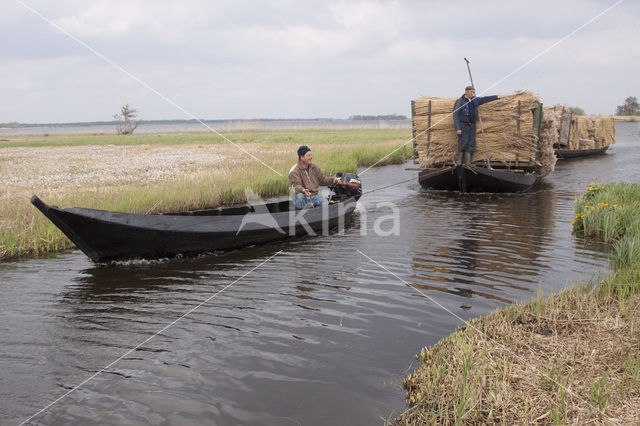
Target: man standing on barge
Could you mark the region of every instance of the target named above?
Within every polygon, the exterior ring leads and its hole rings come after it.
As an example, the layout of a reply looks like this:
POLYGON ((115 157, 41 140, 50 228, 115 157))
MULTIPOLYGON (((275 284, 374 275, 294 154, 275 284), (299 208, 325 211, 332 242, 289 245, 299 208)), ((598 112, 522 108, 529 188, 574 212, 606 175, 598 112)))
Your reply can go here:
POLYGON ((336 177, 324 176, 320 168, 312 162, 313 158, 310 147, 303 145, 297 149, 298 159, 298 163, 293 166, 289 173, 289 181, 295 193, 294 202, 296 208, 303 208, 309 206, 311 202, 317 207, 327 203, 327 199, 318 195, 318 190, 319 186, 328 186, 341 183, 340 179, 336 177))
POLYGON ((476 146, 476 123, 478 116, 478 106, 483 104, 489 102, 499 99, 499 96, 495 95, 482 97, 475 97, 475 90, 473 86, 467 86, 463 95, 454 103, 453 114, 454 125, 458 138, 458 164, 470 165, 470 160, 476 146))

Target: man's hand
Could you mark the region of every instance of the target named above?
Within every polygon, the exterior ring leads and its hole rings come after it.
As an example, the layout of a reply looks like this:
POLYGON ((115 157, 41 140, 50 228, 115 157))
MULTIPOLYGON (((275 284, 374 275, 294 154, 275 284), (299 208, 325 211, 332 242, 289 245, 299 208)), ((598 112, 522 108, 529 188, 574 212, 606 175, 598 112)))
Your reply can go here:
POLYGON ((341 179, 337 177, 332 178, 334 179, 334 183, 337 184, 338 184, 342 183, 341 179))
POLYGON ((457 130, 456 133, 457 135, 461 135, 462 131, 463 130, 457 130))
POLYGON ((303 193, 308 197, 311 195, 309 190, 308 189, 304 189, 303 193))

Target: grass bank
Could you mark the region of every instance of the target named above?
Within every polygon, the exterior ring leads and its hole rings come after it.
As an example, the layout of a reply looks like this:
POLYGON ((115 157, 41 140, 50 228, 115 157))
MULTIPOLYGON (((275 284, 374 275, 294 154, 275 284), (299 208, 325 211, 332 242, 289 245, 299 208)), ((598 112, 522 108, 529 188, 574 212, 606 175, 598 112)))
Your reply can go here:
MULTIPOLYGON (((356 172, 357 168, 374 164, 411 138, 410 130, 349 130, 247 131, 224 134, 232 144, 211 133, 116 135, 46 135, 6 137, 0 143, 0 259, 56 251, 72 247, 67 238, 29 203, 30 196, 35 193, 48 203, 64 207, 79 206, 129 212, 170 212, 219 206, 245 202, 245 188, 264 198, 286 194, 288 190, 288 171, 297 160, 296 149, 301 144, 309 145, 314 153, 314 161, 327 175, 339 171, 356 172)), ((411 143, 384 158, 379 164, 402 163, 411 153, 411 143)))
POLYGON ((640 413, 640 185, 624 183, 601 185, 593 183, 576 203, 575 231, 611 244, 612 273, 594 283, 577 283, 556 295, 544 297, 540 294, 533 300, 524 304, 517 303, 468 322, 453 334, 417 355, 422 364, 404 380, 409 409, 393 422, 397 425, 413 424, 481 424, 490 423, 513 424, 545 423, 564 424, 638 424, 640 413))

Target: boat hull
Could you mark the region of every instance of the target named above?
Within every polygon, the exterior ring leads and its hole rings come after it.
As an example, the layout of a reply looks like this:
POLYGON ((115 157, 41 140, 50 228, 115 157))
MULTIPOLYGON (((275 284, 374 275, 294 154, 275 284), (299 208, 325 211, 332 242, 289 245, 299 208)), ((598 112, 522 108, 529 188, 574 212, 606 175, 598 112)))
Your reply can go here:
POLYGON ((600 155, 604 155, 609 147, 609 145, 600 148, 590 149, 576 150, 564 149, 557 149, 553 151, 558 159, 567 159, 584 157, 600 155))
POLYGON ((523 192, 528 190, 543 177, 534 173, 527 174, 510 170, 499 170, 482 167, 452 166, 454 167, 425 169, 420 172, 418 179, 421 186, 426 189, 444 190, 465 192, 485 192, 500 193, 523 192))
POLYGON ((290 237, 304 235, 316 235, 346 225, 355 208, 356 200, 351 198, 339 203, 329 205, 325 208, 290 209, 290 202, 273 203, 256 206, 165 214, 138 214, 79 208, 62 209, 48 205, 34 195, 30 201, 48 218, 81 250, 90 258, 97 262, 143 258, 158 258, 173 257, 179 254, 187 255, 265 243, 290 237))

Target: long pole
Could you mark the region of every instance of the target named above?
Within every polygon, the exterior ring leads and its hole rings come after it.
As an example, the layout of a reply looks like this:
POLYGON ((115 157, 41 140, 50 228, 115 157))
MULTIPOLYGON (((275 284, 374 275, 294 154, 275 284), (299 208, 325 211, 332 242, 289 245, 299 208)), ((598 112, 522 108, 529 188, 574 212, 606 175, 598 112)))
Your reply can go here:
MULTIPOLYGON (((483 124, 480 114, 479 108, 478 107, 477 113, 481 128, 481 133, 482 135, 485 152, 485 158, 486 164, 489 169, 491 169, 490 161, 489 160, 489 155, 487 147, 486 138, 484 133, 483 124)), ((468 72, 470 79, 471 85, 474 89, 475 90, 475 86, 473 82, 472 76, 470 68, 470 62, 465 56, 464 59, 467 66, 468 72)))

